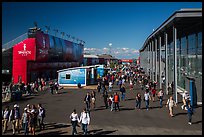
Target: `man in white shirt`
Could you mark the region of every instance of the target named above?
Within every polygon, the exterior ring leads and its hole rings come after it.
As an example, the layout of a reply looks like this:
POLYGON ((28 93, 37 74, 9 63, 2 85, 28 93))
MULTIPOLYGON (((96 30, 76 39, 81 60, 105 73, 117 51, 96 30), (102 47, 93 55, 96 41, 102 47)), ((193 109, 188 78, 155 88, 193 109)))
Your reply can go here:
POLYGON ((149 105, 150 96, 148 91, 145 91, 144 98, 146 104, 146 108, 148 111, 149 105))
POLYGON ((184 91, 183 95, 182 93, 182 97, 183 105, 181 107, 184 111, 184 107, 186 111, 187 110, 186 105, 188 103, 186 103, 190 98, 189 93, 188 95, 188 91, 184 91))
POLYGON ((110 80, 109 85, 109 92, 111 92, 113 87, 113 84, 110 80))
POLYGON ((85 110, 87 109, 83 109, 83 112, 81 113, 80 120, 79 120, 82 124, 82 128, 84 135, 87 135, 87 132, 88 128, 87 128, 90 123, 90 118, 89 113, 85 110))

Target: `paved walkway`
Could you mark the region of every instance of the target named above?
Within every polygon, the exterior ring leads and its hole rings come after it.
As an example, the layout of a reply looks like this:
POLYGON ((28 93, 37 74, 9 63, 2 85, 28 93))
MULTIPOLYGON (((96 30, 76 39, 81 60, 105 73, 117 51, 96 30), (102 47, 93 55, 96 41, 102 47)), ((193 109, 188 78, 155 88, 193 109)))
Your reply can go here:
MULTIPOLYGON (((110 109, 105 109, 103 99, 99 93, 96 94, 96 109, 91 111, 91 123, 89 127, 89 134, 108 135, 145 135, 143 134, 152 135, 177 135, 202 135, 202 105, 197 108, 192 120, 193 124, 188 126, 187 112, 181 109, 182 102, 179 94, 179 101, 178 106, 174 110, 175 117, 170 117, 168 113, 167 107, 159 108, 159 101, 154 102, 150 101, 151 108, 147 111, 145 108, 145 104, 142 100, 142 109, 140 110, 135 109, 135 96, 137 92, 143 93, 140 88, 136 85, 132 91, 128 89, 129 87, 127 83, 126 101, 121 101, 120 103, 121 111, 117 112, 111 112, 110 109)), ((86 92, 92 90, 84 88, 79 89, 77 88, 64 88, 57 94, 52 95, 47 91, 40 92, 38 95, 25 97, 23 100, 16 102, 4 103, 3 106, 9 105, 11 107, 17 102, 20 106, 22 111, 24 107, 28 104, 33 104, 42 103, 46 110, 46 131, 36 132, 37 134, 48 135, 71 135, 71 126, 69 116, 74 109, 76 109, 79 115, 85 105, 83 102, 86 92)), ((118 87, 114 86, 114 91, 120 92, 119 91, 118 87)), ((164 96, 164 105, 169 96, 164 96)), ((79 134, 83 133, 82 132, 81 128, 77 127, 79 134)), ((6 135, 12 134, 11 129, 6 135)))

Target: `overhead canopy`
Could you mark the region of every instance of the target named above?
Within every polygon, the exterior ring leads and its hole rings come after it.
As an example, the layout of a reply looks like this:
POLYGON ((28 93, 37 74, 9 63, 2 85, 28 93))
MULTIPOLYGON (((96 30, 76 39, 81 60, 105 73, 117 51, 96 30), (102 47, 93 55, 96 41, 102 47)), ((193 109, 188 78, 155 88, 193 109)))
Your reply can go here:
POLYGON ((186 35, 186 32, 188 32, 188 34, 194 33, 195 31, 202 30, 202 9, 182 9, 177 11, 173 14, 164 22, 146 39, 143 46, 140 50, 140 52, 144 50, 145 49, 147 45, 150 40, 155 38, 155 37, 159 36, 163 37, 164 36, 164 32, 168 32, 168 39, 170 40, 174 39, 172 38, 173 34, 173 30, 172 28, 173 26, 177 28, 178 29, 177 33, 178 37, 182 37, 182 36, 186 35), (196 28, 197 30, 194 29, 196 28), (184 31, 185 33, 183 33, 184 31))

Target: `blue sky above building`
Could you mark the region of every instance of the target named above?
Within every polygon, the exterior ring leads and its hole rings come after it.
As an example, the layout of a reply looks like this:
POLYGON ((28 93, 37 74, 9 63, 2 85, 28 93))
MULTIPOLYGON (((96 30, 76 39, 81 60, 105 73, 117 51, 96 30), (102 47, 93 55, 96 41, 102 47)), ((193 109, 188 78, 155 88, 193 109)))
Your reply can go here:
POLYGON ((158 27, 171 15, 177 10, 185 8, 202 8, 202 2, 16 2, 2 2, 2 44, 4 44, 27 32, 28 28, 34 27, 33 22, 37 21, 38 27, 45 31, 45 25, 50 26, 50 34, 55 34, 54 29, 59 29, 57 36, 61 36, 60 32, 73 36, 86 42, 85 45, 85 52, 95 54, 110 53, 109 43, 112 43, 111 52, 112 55, 118 58, 133 58, 138 57, 138 50, 142 47, 145 40, 152 32, 152 31, 158 27))

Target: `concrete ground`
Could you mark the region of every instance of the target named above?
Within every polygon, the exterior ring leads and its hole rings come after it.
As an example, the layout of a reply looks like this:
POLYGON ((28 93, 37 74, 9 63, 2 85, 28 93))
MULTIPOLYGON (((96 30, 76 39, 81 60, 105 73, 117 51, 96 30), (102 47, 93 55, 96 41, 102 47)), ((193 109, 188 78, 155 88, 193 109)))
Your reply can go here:
MULTIPOLYGON (((159 109, 159 102, 158 100, 154 102, 150 101, 150 109, 148 110, 145 109, 145 103, 146 102, 142 101, 141 110, 135 109, 135 97, 137 92, 144 93, 138 86, 138 84, 134 86, 134 90, 129 90, 129 87, 127 83, 126 90, 126 100, 120 102, 120 106, 121 110, 117 112, 112 111, 112 112, 104 107, 103 99, 100 94, 96 92, 96 109, 91 111, 91 120, 90 124, 88 128, 89 134, 94 135, 202 135, 202 106, 198 106, 196 109, 192 119, 192 125, 188 125, 188 121, 187 112, 181 109, 182 102, 180 94, 178 97, 179 102, 178 106, 174 108, 175 117, 170 117, 168 113, 168 108, 164 107, 159 109)), ((17 102, 3 103, 2 105, 3 109, 7 104, 11 107, 16 103, 20 104, 21 112, 27 104, 34 104, 41 103, 46 110, 46 116, 45 120, 46 124, 44 131, 37 131, 36 134, 40 135, 71 135, 72 126, 71 126, 69 117, 73 110, 76 109, 78 114, 79 114, 85 106, 83 102, 86 92, 91 90, 96 89, 96 86, 91 86, 79 89, 77 88, 65 88, 61 90, 59 94, 52 95, 47 91, 43 91, 34 96, 25 96, 22 100, 17 102)), ((12 134, 10 123, 9 125, 9 131, 4 135, 8 135, 12 134)), ((119 92, 118 86, 114 85, 114 91, 119 92)), ((169 96, 170 95, 164 96, 164 104, 165 104, 169 96)), ((77 128, 79 134, 82 134, 81 126, 77 128)))

